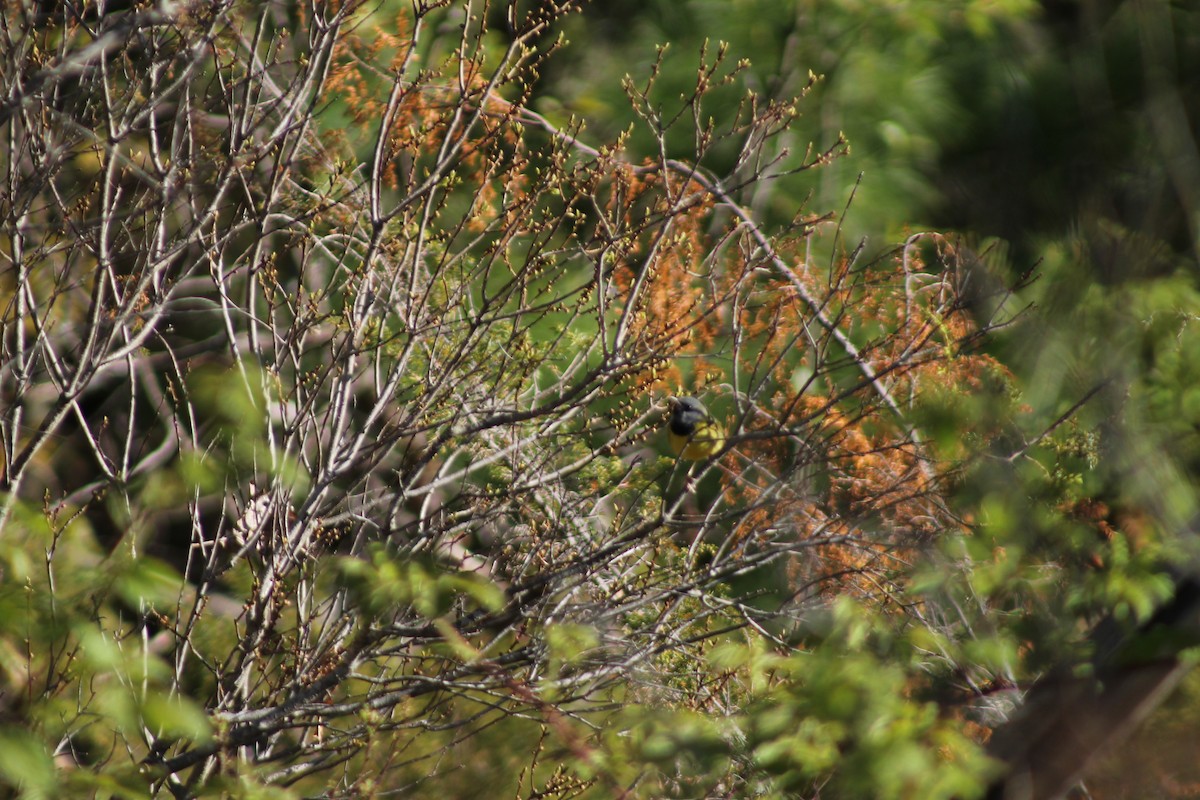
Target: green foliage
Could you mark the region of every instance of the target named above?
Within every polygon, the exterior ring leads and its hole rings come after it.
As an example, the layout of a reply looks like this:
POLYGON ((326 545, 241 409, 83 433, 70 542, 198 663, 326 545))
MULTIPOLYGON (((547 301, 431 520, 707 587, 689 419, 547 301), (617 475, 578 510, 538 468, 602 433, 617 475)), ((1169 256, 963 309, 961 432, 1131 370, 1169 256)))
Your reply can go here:
POLYGON ((213 723, 197 699, 181 695, 173 688, 172 667, 152 646, 147 629, 151 620, 168 618, 185 592, 182 577, 166 563, 150 557, 130 558, 127 549, 104 555, 97 550, 85 525, 73 521, 60 528, 53 517, 41 516, 42 523, 26 527, 21 520, 37 520, 25 507, 17 506, 0 552, 0 646, 9 665, 3 675, 3 690, 26 725, 5 730, 0 778, 24 797, 47 797, 67 787, 119 797, 149 797, 145 776, 122 768, 92 774, 91 767, 104 765, 114 747, 128 747, 147 755, 149 748, 180 742, 203 744, 213 740, 213 723), (63 773, 49 755, 69 759, 76 770, 63 773), (40 554, 47 559, 36 568, 31 558, 40 554))
POLYGON ((459 605, 459 600, 469 600, 469 606, 491 611, 499 611, 506 604, 503 592, 495 585, 479 577, 445 570, 409 556, 401 557, 385 545, 373 544, 369 549, 367 558, 343 558, 336 561, 334 584, 349 595, 351 602, 372 618, 393 614, 399 608, 411 605, 422 617, 434 619, 444 616, 459 605))
MULTIPOLYGON (((537 107, 558 119, 571 112, 581 116, 601 136, 624 129, 626 105, 604 76, 628 74, 633 85, 641 86, 652 69, 650 55, 656 45, 670 43, 670 56, 661 67, 655 96, 664 119, 684 109, 697 80, 689 58, 707 44, 709 54, 726 45, 730 64, 746 61, 740 79, 768 98, 799 92, 813 73, 820 77, 800 114, 793 148, 827 149, 843 131, 850 140, 850 155, 818 171, 794 176, 778 184, 766 212, 787 219, 809 196, 817 208, 841 207, 861 175, 864 179, 854 198, 855 214, 843 223, 851 243, 863 234, 898 236, 903 228, 923 226, 943 200, 936 171, 945 148, 961 144, 968 126, 966 102, 957 93, 960 62, 1008 46, 1009 29, 1025 24, 1039 9, 1029 0, 1006 2, 902 2, 883 6, 851 0, 781 3, 770 0, 741 0, 735 3, 694 0, 625 6, 611 3, 590 6, 566 27, 573 46, 548 64, 549 77, 539 89, 537 107)), ((711 118, 719 127, 737 113, 737 97, 715 93, 698 112, 701 127, 711 118)), ((710 167, 720 175, 728 172, 737 152, 731 146, 714 150, 710 167)), ((629 142, 636 156, 654 153, 654 143, 637 130, 629 142)), ((673 143, 678 153, 691 146, 690 131, 679 131, 673 143)))
POLYGON ((58 782, 53 763, 48 752, 40 741, 28 732, 15 728, 0 730, 0 778, 5 784, 18 790, 19 796, 33 800, 42 800, 55 794, 58 782))
POLYGON ((990 770, 979 746, 963 733, 957 721, 944 717, 935 704, 915 696, 913 682, 925 658, 923 648, 859 605, 846 601, 835 604, 827 629, 813 639, 804 651, 785 657, 761 657, 750 665, 764 689, 756 692, 745 718, 746 747, 754 765, 768 774, 783 793, 801 792, 837 766, 834 780, 823 789, 839 797, 888 798, 980 797, 990 770))
POLYGON ((836 603, 827 617, 810 631, 804 646, 791 654, 773 653, 746 641, 731 641, 713 650, 708 663, 716 674, 742 674, 747 688, 727 716, 631 708, 623 713, 617 727, 631 737, 622 744, 626 757, 639 760, 694 788, 741 785, 740 797, 805 797, 819 786, 822 793, 845 798, 981 797, 987 777, 995 771, 979 745, 962 732, 961 720, 946 716, 933 702, 919 696, 926 677, 927 645, 923 628, 904 635, 864 607, 847 600, 836 603))

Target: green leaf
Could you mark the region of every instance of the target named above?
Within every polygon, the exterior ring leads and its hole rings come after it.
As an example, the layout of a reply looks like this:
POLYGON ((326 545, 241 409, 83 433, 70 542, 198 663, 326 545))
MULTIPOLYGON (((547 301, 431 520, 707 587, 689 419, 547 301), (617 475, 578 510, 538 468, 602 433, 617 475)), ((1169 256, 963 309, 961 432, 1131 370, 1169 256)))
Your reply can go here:
POLYGON ((36 800, 53 796, 58 783, 53 761, 45 746, 30 733, 16 728, 7 727, 0 729, 0 781, 17 789, 20 797, 36 800))
POLYGON ((176 695, 170 695, 160 692, 152 692, 145 700, 142 711, 147 727, 161 738, 172 739, 180 738, 202 743, 212 739, 212 727, 207 715, 201 707, 192 700, 176 695))
POLYGON ((114 591, 128 604, 134 608, 148 607, 161 609, 175 605, 179 600, 184 583, 182 576, 166 562, 150 557, 142 556, 135 559, 119 574, 114 583, 114 591))

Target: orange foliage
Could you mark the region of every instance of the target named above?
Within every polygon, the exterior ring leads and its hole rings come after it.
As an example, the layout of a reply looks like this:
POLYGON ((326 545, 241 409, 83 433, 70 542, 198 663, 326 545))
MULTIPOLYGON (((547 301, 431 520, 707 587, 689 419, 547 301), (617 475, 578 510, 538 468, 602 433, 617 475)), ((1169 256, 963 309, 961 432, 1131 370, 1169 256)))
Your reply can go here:
MULTIPOLYGON (((977 330, 944 276, 920 273, 920 287, 913 288, 912 270, 924 267, 910 258, 906 275, 900 259, 855 272, 844 262, 832 278, 810 268, 794 272, 810 296, 819 296, 830 317, 871 336, 860 355, 879 378, 875 387, 817 324, 794 283, 766 278, 738 255, 713 264, 713 243, 686 217, 680 219, 681 245, 657 260, 646 331, 673 345, 675 359, 690 361, 696 376, 717 365, 718 343, 733 336, 740 344, 741 383, 758 388, 733 440, 737 443, 721 462, 726 502, 749 509, 738 523, 739 536, 754 537, 787 535, 819 544, 824 571, 841 577, 827 588, 852 587, 874 597, 918 546, 945 529, 962 529, 943 501, 942 479, 956 465, 943 462, 889 406, 888 399, 909 409, 927 392, 978 393, 1008 375, 994 360, 969 350, 977 330), (795 473, 790 492, 780 493, 777 476, 795 473)), ((622 286, 631 287, 636 274, 628 268, 622 286)), ((995 431, 975 431, 987 440, 995 431)), ((679 380, 677 370, 663 378, 679 380)))

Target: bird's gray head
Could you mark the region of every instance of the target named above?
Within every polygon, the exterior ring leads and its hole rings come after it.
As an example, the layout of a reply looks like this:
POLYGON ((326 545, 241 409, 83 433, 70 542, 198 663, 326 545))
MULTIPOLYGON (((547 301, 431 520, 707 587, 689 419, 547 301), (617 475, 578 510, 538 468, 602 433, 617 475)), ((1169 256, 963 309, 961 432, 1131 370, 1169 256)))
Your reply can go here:
POLYGON ((704 405, 697 398, 690 397, 672 397, 668 402, 672 412, 669 425, 672 432, 678 435, 685 436, 691 435, 695 430, 695 426, 707 419, 709 415, 704 405))

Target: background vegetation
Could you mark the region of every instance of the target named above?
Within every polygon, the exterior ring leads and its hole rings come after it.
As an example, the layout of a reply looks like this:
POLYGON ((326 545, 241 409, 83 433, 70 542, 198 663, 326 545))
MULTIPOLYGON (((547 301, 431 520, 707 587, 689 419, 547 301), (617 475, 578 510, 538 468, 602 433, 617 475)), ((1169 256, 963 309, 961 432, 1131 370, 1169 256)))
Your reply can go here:
POLYGON ((1196 121, 1200 20, 1186 5, 1148 2, 815 2, 241 3, 222 0, 184 4, 8 3, 3 14, 0 326, 0 781, 13 795, 129 797, 1052 797, 1086 785, 1094 797, 1196 797, 1200 779, 1187 745, 1197 732, 1195 535, 1200 215, 1196 121), (729 432, 723 452, 694 464, 671 457, 661 427, 669 395, 699 395, 729 432), (1176 691, 1120 758, 1103 755, 1176 691))

